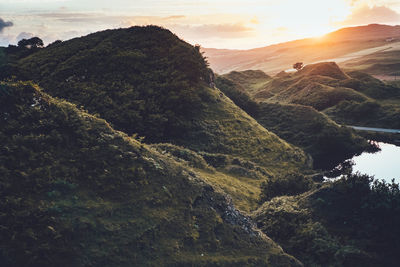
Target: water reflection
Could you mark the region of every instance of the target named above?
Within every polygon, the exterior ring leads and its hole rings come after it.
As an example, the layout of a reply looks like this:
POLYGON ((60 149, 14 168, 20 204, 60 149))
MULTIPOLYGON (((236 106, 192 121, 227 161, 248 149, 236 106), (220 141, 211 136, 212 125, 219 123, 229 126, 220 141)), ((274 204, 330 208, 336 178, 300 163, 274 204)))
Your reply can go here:
POLYGON ((374 153, 362 153, 361 155, 353 157, 353 172, 359 172, 363 174, 373 175, 377 179, 383 179, 390 183, 393 178, 398 183, 400 183, 400 147, 391 144, 383 143, 377 143, 381 149, 381 151, 374 153))

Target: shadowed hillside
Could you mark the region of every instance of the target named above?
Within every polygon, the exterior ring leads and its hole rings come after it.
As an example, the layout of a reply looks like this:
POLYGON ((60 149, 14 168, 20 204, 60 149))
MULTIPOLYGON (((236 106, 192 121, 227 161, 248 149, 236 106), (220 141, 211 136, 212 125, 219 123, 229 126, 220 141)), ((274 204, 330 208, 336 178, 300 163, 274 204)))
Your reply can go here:
POLYGON ((114 266, 163 265, 186 266, 302 266, 298 261, 284 253, 279 246, 253 228, 250 220, 239 213, 225 196, 216 192, 199 177, 182 164, 129 137, 124 133, 113 130, 106 121, 87 114, 66 101, 55 100, 30 83, 0 83, 3 94, 0 99, 1 123, 0 139, 2 144, 0 156, 0 218, 0 261, 2 266, 114 266))
POLYGON ((146 142, 169 142, 189 148, 193 150, 234 155, 253 161, 276 172, 282 167, 293 169, 306 167, 307 158, 301 150, 288 144, 266 130, 253 119, 236 106, 217 89, 208 86, 212 81, 212 74, 198 49, 184 42, 167 30, 153 26, 149 26, 100 32, 51 46, 20 60, 20 78, 31 79, 40 84, 50 95, 63 98, 84 107, 91 113, 96 114, 110 122, 115 128, 129 134, 137 134, 144 137, 146 142))
MULTIPOLYGON (((296 196, 278 196, 264 203, 253 215, 259 227, 277 241, 285 250, 299 258, 307 266, 344 266, 348 267, 359 266, 397 266, 399 259, 399 230, 398 225, 400 221, 400 193, 398 184, 375 180, 367 175, 355 174, 347 174, 337 181, 324 183, 318 188, 296 196)), ((266 183, 263 191, 266 196, 272 193, 274 188, 280 188, 282 181, 276 181, 276 185, 266 183)))

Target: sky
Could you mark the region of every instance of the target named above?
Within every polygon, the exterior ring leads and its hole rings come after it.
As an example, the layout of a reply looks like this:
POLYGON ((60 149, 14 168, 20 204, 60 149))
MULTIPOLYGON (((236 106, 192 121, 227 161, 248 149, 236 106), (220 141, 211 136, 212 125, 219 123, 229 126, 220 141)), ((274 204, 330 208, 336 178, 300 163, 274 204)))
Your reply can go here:
POLYGON ((303 38, 319 36, 342 27, 364 25, 375 23, 395 25, 400 24, 400 0, 201 0, 197 1, 179 0, 23 0, 0 0, 0 46, 15 44, 21 39, 37 36, 43 39, 47 44, 56 40, 67 40, 101 30, 116 28, 123 28, 138 25, 159 25, 169 29, 187 42, 209 48, 247 49, 303 38))

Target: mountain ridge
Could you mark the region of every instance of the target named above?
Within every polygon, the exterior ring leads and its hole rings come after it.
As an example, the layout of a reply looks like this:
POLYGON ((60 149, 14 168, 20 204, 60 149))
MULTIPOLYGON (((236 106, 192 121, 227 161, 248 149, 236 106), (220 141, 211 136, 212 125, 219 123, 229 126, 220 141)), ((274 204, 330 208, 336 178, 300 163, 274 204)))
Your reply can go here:
POLYGON ((332 60, 359 51, 371 48, 383 46, 388 44, 388 38, 394 38, 389 42, 398 42, 400 39, 400 26, 395 26, 376 24, 369 24, 371 25, 344 28, 327 34, 321 37, 296 40, 268 46, 246 50, 211 49, 207 48, 202 48, 210 63, 211 67, 219 74, 225 74, 234 71, 241 71, 249 69, 258 70, 262 70, 268 74, 273 75, 283 70, 290 69, 293 64, 300 61, 306 64, 310 64, 322 61, 332 60))

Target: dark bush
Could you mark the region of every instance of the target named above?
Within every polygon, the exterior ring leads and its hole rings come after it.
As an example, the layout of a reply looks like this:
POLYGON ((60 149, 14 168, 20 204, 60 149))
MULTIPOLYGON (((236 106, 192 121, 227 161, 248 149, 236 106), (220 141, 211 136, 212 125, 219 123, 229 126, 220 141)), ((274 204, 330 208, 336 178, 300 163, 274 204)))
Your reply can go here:
POLYGON ((261 188, 262 189, 261 196, 261 202, 266 201, 278 196, 289 195, 294 195, 306 192, 308 190, 312 187, 313 182, 308 178, 303 175, 295 173, 292 173, 282 177, 274 177, 262 183, 261 188))

